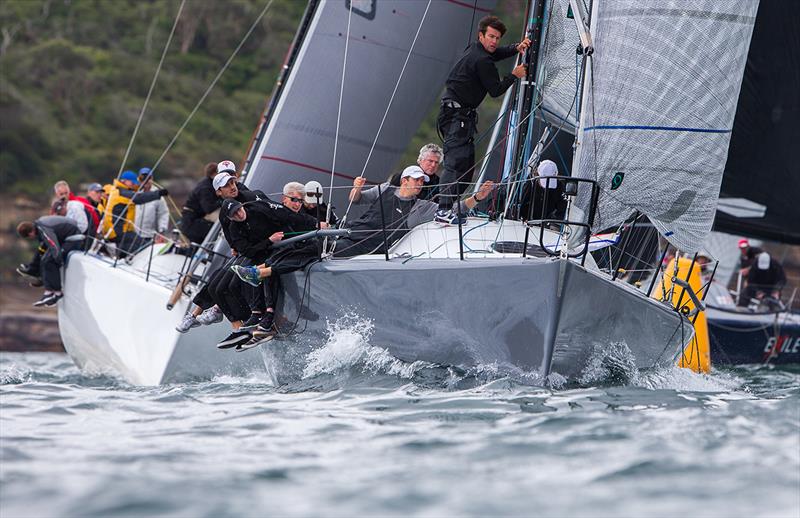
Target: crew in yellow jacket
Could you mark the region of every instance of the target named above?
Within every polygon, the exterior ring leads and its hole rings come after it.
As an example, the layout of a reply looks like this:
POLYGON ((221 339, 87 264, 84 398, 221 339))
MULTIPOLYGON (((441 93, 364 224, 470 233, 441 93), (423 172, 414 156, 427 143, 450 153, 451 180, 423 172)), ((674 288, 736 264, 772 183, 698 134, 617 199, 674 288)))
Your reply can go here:
POLYGON ((163 189, 146 192, 138 192, 139 181, 137 175, 132 171, 125 171, 114 182, 110 190, 103 217, 103 225, 102 234, 106 240, 116 243, 118 249, 123 255, 134 252, 146 244, 149 240, 140 238, 136 233, 134 225, 135 217, 135 205, 143 204, 157 199, 168 194, 167 189, 163 189))

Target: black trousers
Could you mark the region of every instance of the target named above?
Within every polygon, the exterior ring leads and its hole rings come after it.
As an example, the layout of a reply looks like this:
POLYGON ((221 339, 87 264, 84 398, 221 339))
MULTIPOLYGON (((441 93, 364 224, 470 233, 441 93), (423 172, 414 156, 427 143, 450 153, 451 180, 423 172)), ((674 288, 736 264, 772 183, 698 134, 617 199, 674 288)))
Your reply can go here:
POLYGON ((282 249, 273 254, 265 263, 272 268, 271 275, 264 284, 266 285, 266 290, 264 290, 265 300, 265 307, 269 307, 274 308, 277 303, 281 288, 280 276, 287 273, 302 269, 314 262, 320 259, 321 249, 321 244, 319 240, 315 239, 311 239, 299 245, 282 249))
POLYGON ((228 260, 217 270, 211 276, 207 285, 202 288, 194 298, 193 302, 204 310, 217 305, 229 321, 246 320, 250 315, 251 311, 250 304, 255 295, 255 288, 242 282, 230 268, 233 264, 247 266, 253 264, 247 257, 238 256, 228 260))
POLYGON ((144 238, 133 232, 125 232, 116 238, 115 243, 117 247, 119 257, 123 257, 134 254, 144 247, 148 245, 152 240, 148 238, 144 238))
POLYGON ((61 257, 51 257, 50 255, 42 256, 40 262, 41 275, 45 290, 50 291, 61 291, 62 287, 60 270, 62 265, 66 265, 67 256, 72 251, 83 249, 83 241, 67 241, 61 246, 61 257))
POLYGON ((193 243, 202 243, 213 225, 213 223, 202 218, 188 218, 185 216, 181 219, 180 228, 181 232, 193 243))
POLYGON ((440 176, 439 193, 439 210, 450 210, 455 202, 463 196, 472 181, 475 156, 474 135, 476 131, 477 115, 475 110, 460 108, 452 108, 442 105, 437 120, 437 128, 443 141, 444 163, 444 170, 440 176))

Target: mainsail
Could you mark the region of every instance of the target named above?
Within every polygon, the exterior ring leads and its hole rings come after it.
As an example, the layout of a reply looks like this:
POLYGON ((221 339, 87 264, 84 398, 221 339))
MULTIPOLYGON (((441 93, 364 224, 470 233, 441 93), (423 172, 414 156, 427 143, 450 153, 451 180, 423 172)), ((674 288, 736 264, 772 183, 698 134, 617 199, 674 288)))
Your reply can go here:
MULTIPOLYGON (((594 48, 583 91, 577 167, 574 176, 596 180, 600 188, 599 208, 593 228, 600 229, 617 225, 637 210, 648 216, 660 233, 681 250, 694 251, 700 248, 712 225, 747 54, 758 5, 758 0, 698 0, 693 2, 654 0, 608 0, 595 3, 591 16, 591 26, 594 48)), ((582 192, 576 203, 581 208, 588 208, 588 192, 582 192)))
MULTIPOLYGON (((317 5, 279 99, 270 114, 262 137, 253 148, 247 181, 249 186, 270 193, 280 192, 285 182, 317 180, 328 187, 333 161, 339 99, 349 19, 349 41, 345 72, 334 186, 348 186, 363 170, 368 181, 379 182, 387 178, 443 86, 447 73, 460 52, 476 35, 473 25, 493 7, 494 0, 463 1, 351 0, 321 0, 317 5), (382 127, 381 122, 391 99, 391 106, 382 127), (408 56, 408 62, 401 77, 401 72, 408 56)), ((333 198, 334 205, 344 209, 347 189, 338 189, 333 198)))

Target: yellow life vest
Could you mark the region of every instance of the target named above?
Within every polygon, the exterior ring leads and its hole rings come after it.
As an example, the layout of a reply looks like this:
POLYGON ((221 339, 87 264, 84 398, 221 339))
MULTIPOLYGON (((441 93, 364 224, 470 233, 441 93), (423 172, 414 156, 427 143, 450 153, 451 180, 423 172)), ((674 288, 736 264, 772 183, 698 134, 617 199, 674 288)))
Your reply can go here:
POLYGON ((117 237, 114 228, 114 207, 121 204, 128 206, 124 213, 125 220, 123 226, 123 232, 129 232, 134 230, 135 206, 131 199, 124 196, 120 193, 120 190, 132 190, 118 180, 114 180, 108 199, 105 205, 103 217, 103 235, 107 240, 112 240, 117 237))

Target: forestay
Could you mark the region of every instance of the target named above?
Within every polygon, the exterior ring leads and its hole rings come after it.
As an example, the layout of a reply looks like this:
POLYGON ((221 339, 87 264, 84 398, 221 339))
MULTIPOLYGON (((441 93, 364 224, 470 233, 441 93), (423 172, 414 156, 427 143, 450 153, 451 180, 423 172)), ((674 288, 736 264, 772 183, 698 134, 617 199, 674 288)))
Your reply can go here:
MULTIPOLYGON (((580 158, 575 176, 597 180, 601 190, 595 230, 607 228, 620 223, 636 210, 646 214, 658 229, 672 244, 685 251, 697 251, 710 230, 715 211, 747 54, 758 5, 758 0, 698 0, 694 2, 654 0, 607 0, 596 3, 590 24, 595 47, 582 101, 580 158)), ((588 208, 588 193, 581 193, 577 201, 579 208, 588 208)))

